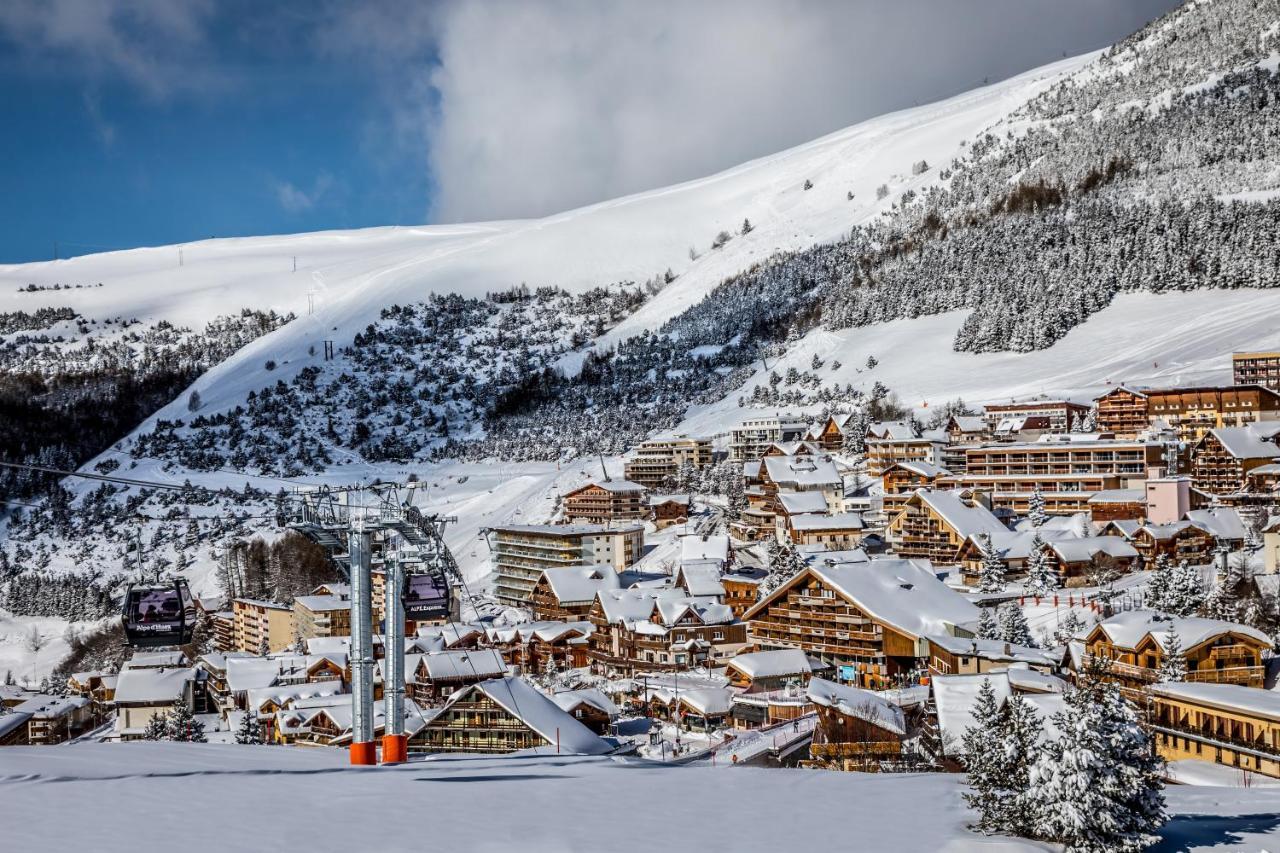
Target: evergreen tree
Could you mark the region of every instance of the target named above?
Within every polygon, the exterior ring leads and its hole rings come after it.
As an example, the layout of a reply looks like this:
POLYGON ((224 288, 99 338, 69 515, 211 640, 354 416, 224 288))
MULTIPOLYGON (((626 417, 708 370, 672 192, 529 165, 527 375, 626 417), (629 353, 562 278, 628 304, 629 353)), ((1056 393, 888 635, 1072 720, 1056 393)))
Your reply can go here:
POLYGON ((1156 560, 1153 572, 1144 592, 1144 604, 1148 608, 1167 612, 1167 603, 1169 596, 1170 582, 1172 574, 1167 554, 1160 554, 1156 560))
POLYGON ((986 833, 1000 832, 1002 824, 1000 812, 1005 781, 1003 764, 999 755, 1002 724, 1002 713, 989 678, 982 680, 972 711, 973 722, 962 734, 962 746, 969 790, 963 795, 967 805, 978 812, 977 829, 986 833))
POLYGON ((167 722, 167 739, 180 742, 206 742, 203 723, 196 718, 190 706, 187 702, 184 694, 179 694, 168 714, 167 722))
POLYGON ((980 608, 980 615, 977 630, 977 637, 981 639, 994 640, 999 638, 999 633, 994 615, 990 608, 980 608))
POLYGON ((997 593, 1003 591, 1005 587, 1005 564, 996 549, 989 533, 985 533, 980 536, 979 545, 983 556, 980 571, 978 589, 984 593, 997 593))
POLYGON ((1034 812, 1035 835, 1063 844, 1068 853, 1102 853, 1139 851, 1159 840, 1155 832, 1166 820, 1160 777, 1160 762, 1134 711, 1115 684, 1099 678, 1068 695, 1065 709, 1053 716, 1062 737, 1046 743, 1032 769, 1027 801, 1034 812))
POLYGON ((1205 594, 1198 569, 1192 566, 1186 561, 1181 561, 1177 567, 1171 570, 1164 594, 1163 611, 1172 615, 1185 617, 1195 614, 1205 602, 1205 594))
POLYGON ((1048 515, 1045 508, 1046 504, 1044 495, 1037 484, 1029 500, 1029 505, 1028 518, 1034 528, 1039 529, 1048 521, 1048 515))
POLYGON ((169 733, 168 722, 165 716, 159 713, 153 713, 143 733, 143 738, 151 741, 170 740, 169 733))
POLYGON ((1035 830, 1037 807, 1029 798, 1031 771, 1038 757, 1043 726, 1035 710, 1022 694, 1015 691, 1005 703, 997 747, 999 751, 1000 767, 1005 792, 1000 795, 999 821, 1001 831, 1023 837, 1032 835, 1035 830))
POLYGON ((235 737, 237 744, 263 744, 261 727, 257 717, 256 712, 251 709, 244 712, 238 725, 235 737))
POLYGON ((1163 656, 1159 670, 1158 679, 1160 683, 1180 682, 1185 680, 1187 672, 1187 664, 1179 636, 1171 623, 1164 638, 1163 647, 1163 656))
POLYGON ((1028 594, 1043 597, 1051 595, 1058 587, 1058 578, 1044 549, 1044 542, 1037 531, 1033 538, 1026 563, 1027 573, 1025 588, 1028 594))
POLYGON ((998 611, 998 637, 1004 642, 1016 645, 1033 647, 1037 645, 1033 637, 1022 609, 1014 601, 999 606, 998 611))

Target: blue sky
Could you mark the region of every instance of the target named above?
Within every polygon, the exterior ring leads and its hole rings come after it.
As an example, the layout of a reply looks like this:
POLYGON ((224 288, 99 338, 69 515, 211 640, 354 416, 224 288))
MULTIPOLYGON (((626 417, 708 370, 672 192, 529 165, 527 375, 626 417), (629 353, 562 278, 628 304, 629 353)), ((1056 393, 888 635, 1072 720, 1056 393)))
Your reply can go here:
POLYGON ((1173 0, 895 0, 715 0, 641 3, 586 0, 440 0, 433 2, 328 0, 259 4, 246 0, 3 0, 0 14, 0 263, 47 259, 99 250, 228 236, 537 215, 698 176, 802 142, 881 112, 929 101, 1118 39, 1176 4, 1173 0))

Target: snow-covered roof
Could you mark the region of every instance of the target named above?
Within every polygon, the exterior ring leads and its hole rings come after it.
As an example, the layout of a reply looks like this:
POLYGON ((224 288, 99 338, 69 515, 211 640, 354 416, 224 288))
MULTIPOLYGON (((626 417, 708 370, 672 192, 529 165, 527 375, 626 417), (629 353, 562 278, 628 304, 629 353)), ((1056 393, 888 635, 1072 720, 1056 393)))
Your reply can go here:
POLYGON ((642 492, 647 489, 642 485, 628 480, 599 480, 590 482, 567 493, 566 497, 588 488, 595 487, 614 493, 627 493, 642 492))
POLYGON ((504 676, 507 672, 507 664, 500 652, 492 649, 475 649, 473 650, 450 650, 429 652, 422 655, 419 666, 426 669, 427 677, 433 680, 450 680, 487 678, 504 676))
POLYGON ((857 513, 848 512, 828 515, 804 515, 793 517, 790 521, 790 527, 799 532, 809 532, 833 530, 861 530, 864 526, 862 516, 857 513))
POLYGON ((738 655, 728 661, 726 667, 734 669, 751 679, 764 678, 774 678, 793 675, 807 675, 813 671, 812 663, 806 654, 798 649, 779 649, 738 655))
POLYGON ((0 715, 0 740, 20 727, 25 726, 33 716, 28 713, 15 711, 11 709, 10 713, 0 715))
POLYGON ((815 543, 797 546, 797 550, 806 564, 831 566, 856 563, 864 563, 869 562, 870 558, 864 550, 860 548, 830 551, 825 549, 823 545, 815 543))
POLYGON ((176 667, 184 667, 188 665, 188 661, 184 653, 180 651, 156 651, 144 652, 136 651, 124 665, 124 669, 159 667, 169 668, 176 667))
POLYGON ((789 515, 818 514, 825 514, 829 508, 824 494, 820 491, 793 492, 782 490, 776 494, 776 498, 784 512, 789 515))
POLYGON ((1220 507, 1188 511, 1185 518, 1209 531, 1216 538, 1222 540, 1244 540, 1247 535, 1247 526, 1236 509, 1232 507, 1220 507))
POLYGON ((588 604, 593 601, 598 591, 602 589, 618 589, 621 585, 616 571, 610 565, 591 565, 587 566, 560 567, 544 569, 543 574, 557 600, 563 605, 588 604))
POLYGON ((557 692, 551 695, 552 701, 565 711, 570 712, 580 704, 586 704, 607 714, 611 717, 619 715, 621 711, 603 692, 595 688, 586 688, 582 689, 557 692))
POLYGON ((1211 706, 1223 710, 1242 712, 1280 722, 1280 692, 1239 685, 1204 682, 1174 682, 1153 684, 1148 688, 1153 694, 1211 706))
MULTIPOLYGON (((828 586, 839 592, 873 617, 908 635, 916 637, 949 633, 952 627, 970 623, 979 618, 978 608, 962 595, 951 589, 938 579, 927 560, 880 559, 867 562, 836 565, 813 565, 807 570, 828 586)), ((783 584, 768 597, 766 602, 783 593, 792 584, 783 584)))
POLYGON ((1120 613, 1100 622, 1097 627, 1101 629, 1113 645, 1128 649, 1136 648, 1148 633, 1162 649, 1170 627, 1176 633, 1184 650, 1189 650, 1212 638, 1229 632, 1250 637, 1270 646, 1271 642, 1267 634, 1257 629, 1242 624, 1198 617, 1177 617, 1150 610, 1134 610, 1120 613))
POLYGON ((1262 421, 1239 427, 1222 427, 1213 429, 1209 432, 1220 442, 1228 454, 1238 459, 1272 459, 1280 457, 1280 448, 1275 441, 1280 432, 1280 423, 1272 421, 1262 421))
POLYGON ((1067 687, 1066 681, 1053 674, 1043 672, 1023 666, 1010 666, 1006 671, 1012 688, 1016 691, 1026 693, 1055 694, 1064 694, 1067 687))
POLYGON ((977 638, 958 637, 947 634, 930 634, 927 638, 931 645, 935 645, 954 655, 978 657, 989 661, 1020 662, 1033 665, 1056 666, 1060 659, 1048 651, 1042 649, 1006 643, 1002 641, 977 638))
POLYGON ((1143 489, 1107 489, 1095 493, 1087 502, 1100 504, 1109 503, 1145 503, 1145 493, 1143 489))
POLYGON ((301 700, 339 695, 344 693, 342 683, 336 680, 314 682, 307 682, 285 685, 277 685, 249 690, 247 694, 247 708, 259 709, 269 701, 281 706, 301 700))
POLYGON ((700 688, 689 690, 681 690, 677 696, 678 702, 686 705, 696 713, 703 716, 714 716, 727 714, 731 710, 734 692, 726 688, 700 688))
MULTIPOLYGON (((454 645, 485 633, 480 627, 464 623, 451 622, 438 625, 421 625, 417 627, 416 636, 419 641, 438 639, 442 642, 442 648, 454 645)), ((419 642, 418 646, 422 647, 423 643, 419 642)), ((424 651, 429 650, 423 647, 424 651)))
POLYGON ((927 479, 934 479, 938 477, 952 475, 949 470, 940 466, 922 460, 903 460, 895 463, 886 469, 886 473, 893 468, 899 468, 914 473, 927 479))
POLYGON ((915 493, 920 500, 956 531, 961 538, 986 533, 995 533, 1007 531, 1007 527, 984 506, 978 503, 966 503, 959 492, 954 491, 930 489, 918 489, 915 493))
POLYGON ((120 673, 114 695, 114 700, 117 704, 140 703, 167 704, 174 701, 185 689, 187 682, 195 678, 195 669, 184 667, 166 668, 127 668, 120 673))
POLYGON ((1087 537, 1052 539, 1045 544, 1063 561, 1070 563, 1087 561, 1100 553, 1118 559, 1136 559, 1139 555, 1135 548, 1122 537, 1112 536, 1091 536, 1087 537))
POLYGON ((649 498, 650 507, 668 503, 674 503, 685 506, 689 506, 692 501, 690 494, 652 494, 649 498))
MULTIPOLYGON (((1007 561, 1016 560, 1024 560, 1030 556, 1033 546, 1038 536, 1041 543, 1063 539, 1079 538, 1074 531, 1054 528, 1029 529, 1031 530, 999 531, 990 534, 992 548, 1000 558, 1007 561)), ((966 538, 966 544, 976 549, 976 553, 981 553, 983 543, 980 535, 972 535, 966 538)))
POLYGON ((710 535, 704 536, 691 534, 680 537, 681 547, 680 562, 715 560, 723 563, 728 561, 730 547, 729 537, 725 535, 710 535))
POLYGON ((715 562, 683 564, 678 571, 684 587, 691 596, 701 596, 722 597, 725 593, 719 565, 715 562))
MULTIPOLYGON (((1143 532, 1156 541, 1168 541, 1189 528, 1206 529, 1201 526, 1190 521, 1179 521, 1159 524, 1150 523, 1139 525, 1134 521, 1135 528, 1129 538, 1143 532)), ((1126 527, 1120 527, 1121 531, 1125 531, 1126 527)), ((1119 521, 1114 523, 1119 525, 1119 521)))
POLYGON ((321 612, 347 610, 353 605, 350 599, 345 599, 335 595, 308 595, 295 597, 295 604, 313 612, 321 612))
MULTIPOLYGON (((472 688, 481 692, 553 745, 558 743, 562 752, 572 754, 601 754, 610 750, 607 744, 549 698, 518 677, 510 676, 478 683, 472 688)), ((454 694, 445 706, 445 711, 463 697, 470 694, 471 690, 464 690, 454 694)))
POLYGON ((54 718, 67 714, 90 705, 90 700, 86 697, 76 696, 62 697, 45 694, 38 694, 11 709, 17 713, 29 715, 29 719, 54 718))
POLYGON ((906 734, 905 718, 901 707, 873 692, 850 686, 839 684, 815 677, 808 683, 807 696, 814 704, 834 709, 843 715, 863 720, 880 728, 902 736, 906 734))
POLYGON ((297 659, 248 657, 244 658, 228 658, 226 664, 226 676, 228 689, 233 692, 238 692, 271 686, 276 683, 282 672, 282 668, 306 670, 305 658, 297 659))
POLYGON ((840 487, 843 481, 834 463, 829 459, 817 458, 813 456, 771 456, 762 460, 770 480, 780 486, 806 487, 810 489, 826 487, 840 487))
POLYGON ((986 429, 986 421, 981 415, 952 415, 951 420, 964 432, 980 432, 986 429))
POLYGON ((502 643, 524 643, 534 638, 547 642, 554 642, 569 633, 578 633, 586 637, 593 633, 594 627, 591 622, 585 620, 569 622, 554 620, 545 620, 506 626, 491 627, 485 630, 485 635, 491 642, 502 643))
POLYGON ((735 621, 732 608, 711 598, 705 597, 689 596, 677 599, 658 599, 657 606, 662 624, 669 627, 689 614, 693 614, 700 623, 708 625, 729 623, 735 621))

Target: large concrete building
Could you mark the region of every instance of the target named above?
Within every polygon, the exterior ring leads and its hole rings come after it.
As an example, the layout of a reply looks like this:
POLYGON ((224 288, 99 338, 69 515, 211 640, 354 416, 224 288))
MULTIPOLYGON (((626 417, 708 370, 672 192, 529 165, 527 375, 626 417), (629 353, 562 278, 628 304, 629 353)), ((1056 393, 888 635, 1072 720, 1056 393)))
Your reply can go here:
POLYGON ((644 539, 644 528, 642 524, 613 527, 585 524, 565 525, 518 525, 490 528, 488 538, 497 575, 496 595, 502 603, 519 606, 527 604, 543 570, 551 568, 605 564, 620 572, 636 562, 642 554, 644 539))

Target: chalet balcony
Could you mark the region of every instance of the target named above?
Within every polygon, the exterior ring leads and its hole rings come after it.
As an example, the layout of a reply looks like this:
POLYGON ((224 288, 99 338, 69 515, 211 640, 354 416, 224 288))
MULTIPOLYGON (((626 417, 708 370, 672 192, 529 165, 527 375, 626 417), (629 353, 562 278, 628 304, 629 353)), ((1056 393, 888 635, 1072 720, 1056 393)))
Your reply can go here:
MULTIPOLYGON (((1236 684, 1262 684, 1265 678, 1265 668, 1261 666, 1225 666, 1218 668, 1188 670, 1185 677, 1185 682, 1236 684)), ((1118 661, 1109 661, 1109 672, 1118 677, 1146 683, 1155 683, 1160 678, 1158 669, 1130 664, 1118 661)))
POLYGON ((1177 737, 1187 737, 1212 747, 1239 750, 1245 750, 1274 760, 1280 758, 1280 744, 1269 744, 1263 735, 1251 739, 1234 735, 1228 732, 1207 727, 1199 728, 1189 724, 1179 723, 1158 718, 1150 727, 1155 731, 1177 737))
POLYGON ((811 757, 832 759, 841 758, 852 758, 873 755, 895 755, 901 753, 901 745, 897 742, 856 742, 834 743, 811 743, 809 750, 811 757))

